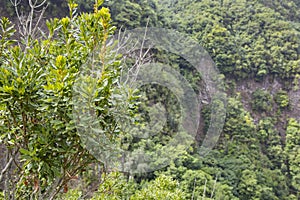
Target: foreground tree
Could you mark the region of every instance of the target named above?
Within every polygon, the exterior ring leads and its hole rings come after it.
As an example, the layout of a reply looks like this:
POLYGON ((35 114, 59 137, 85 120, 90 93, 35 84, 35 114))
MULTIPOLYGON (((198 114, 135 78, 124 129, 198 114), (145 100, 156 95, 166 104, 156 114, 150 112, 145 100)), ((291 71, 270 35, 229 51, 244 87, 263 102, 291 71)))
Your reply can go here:
MULTIPOLYGON (((111 141, 115 141, 116 136, 120 133, 116 121, 112 115, 111 110, 115 103, 114 94, 118 91, 116 83, 120 70, 120 63, 114 59, 108 49, 106 42, 112 34, 114 29, 110 24, 111 19, 109 9, 103 7, 99 10, 101 4, 96 2, 93 13, 76 15, 77 4, 70 0, 69 4, 70 16, 60 19, 52 19, 47 22, 48 34, 42 33, 40 38, 36 38, 31 34, 27 34, 18 41, 11 40, 16 30, 7 18, 2 18, 0 22, 0 125, 0 141, 5 150, 2 170, 0 175, 1 187, 5 199, 52 199, 63 189, 68 191, 68 183, 71 179, 75 179, 89 164, 95 162, 95 158, 83 147, 80 135, 77 130, 77 123, 73 116, 74 98, 74 85, 80 72, 80 67, 92 57, 94 66, 100 70, 102 75, 96 78, 86 75, 81 75, 81 82, 95 81, 97 87, 92 104, 98 110, 97 115, 104 135, 111 141)), ((78 92, 86 92, 82 90, 78 92)))

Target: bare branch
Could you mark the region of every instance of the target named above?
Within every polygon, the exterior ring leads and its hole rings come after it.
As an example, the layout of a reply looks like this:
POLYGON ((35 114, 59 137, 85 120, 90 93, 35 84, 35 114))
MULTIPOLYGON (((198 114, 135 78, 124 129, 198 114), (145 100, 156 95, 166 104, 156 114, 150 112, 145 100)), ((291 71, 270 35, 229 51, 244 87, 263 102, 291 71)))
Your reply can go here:
POLYGON ((35 38, 39 30, 39 27, 38 27, 47 7, 46 0, 44 0, 40 3, 38 3, 38 0, 32 1, 34 0, 28 0, 28 2, 30 9, 29 14, 25 15, 19 11, 19 6, 21 2, 21 0, 10 0, 11 4, 14 6, 15 10, 19 23, 18 28, 19 26, 19 33, 25 40, 27 44, 30 38, 35 38), (42 8, 42 9, 39 8, 43 7, 42 8), (38 14, 35 13, 40 13, 38 14))
MULTIPOLYGON (((15 159, 16 154, 17 155, 19 149, 18 147, 14 153, 11 153, 11 157, 10 157, 8 162, 7 162, 5 166, 2 170, 0 176, 0 183, 3 179, 4 174, 8 171, 11 165, 15 159)), ((10 152, 9 154, 9 151, 7 155, 9 156, 10 152)))
MULTIPOLYGON (((143 37, 141 41, 137 40, 137 41, 130 40, 130 32, 128 35, 125 30, 122 35, 121 30, 121 28, 118 35, 118 45, 117 52, 121 50, 123 57, 123 61, 129 58, 134 60, 134 64, 131 66, 127 66, 127 68, 125 68, 126 72, 126 79, 123 83, 127 84, 130 79, 133 83, 136 79, 142 66, 143 65, 151 62, 153 57, 150 53, 152 46, 149 45, 145 51, 145 44, 147 35, 149 19, 148 18, 146 29, 145 29, 143 37)), ((124 62, 124 63, 126 67, 126 63, 124 62)))
POLYGON ((13 157, 11 157, 8 162, 4 168, 1 172, 0 177, 0 183, 2 181, 3 177, 3 176, 7 171, 11 165, 13 161, 13 157))
POLYGON ((213 189, 211 195, 210 199, 211 198, 212 199, 215 191, 218 177, 217 174, 214 182, 214 184, 213 189))
POLYGON ((207 179, 205 179, 204 191, 203 192, 202 200, 204 200, 206 195, 205 192, 206 194, 207 181, 207 179))
POLYGON ((38 26, 43 16, 48 5, 47 3, 46 7, 45 5, 41 11, 41 14, 40 14, 36 23, 33 29, 33 33, 36 33, 38 28, 40 28, 38 26))

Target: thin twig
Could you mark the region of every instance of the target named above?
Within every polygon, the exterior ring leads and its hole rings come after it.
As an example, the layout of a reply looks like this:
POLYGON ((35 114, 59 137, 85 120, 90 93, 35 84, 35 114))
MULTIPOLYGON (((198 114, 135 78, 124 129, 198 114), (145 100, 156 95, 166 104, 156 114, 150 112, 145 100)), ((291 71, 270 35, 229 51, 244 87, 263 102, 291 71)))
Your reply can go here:
POLYGON ((205 183, 204 188, 202 200, 204 200, 206 195, 205 196, 206 191, 207 181, 207 179, 205 179, 205 183))
MULTIPOLYGON (((2 169, 0 176, 0 182, 2 181, 3 177, 3 176, 8 170, 12 163, 15 159, 16 154, 17 155, 19 148, 17 148, 14 153, 11 153, 11 156, 5 167, 2 169)), ((8 151, 7 155, 8 153, 8 157, 10 153, 8 151)))
POLYGON ((13 161, 13 157, 12 156, 9 160, 9 161, 6 165, 1 172, 0 177, 0 183, 2 181, 3 177, 3 176, 7 171, 11 165, 13 161))
POLYGON ((44 0, 40 3, 36 0, 33 2, 32 0, 28 0, 28 5, 29 3, 30 10, 27 16, 22 14, 21 16, 18 8, 19 4, 20 6, 21 0, 10 0, 11 4, 14 6, 15 10, 19 23, 18 28, 19 26, 19 31, 20 35, 24 38, 27 44, 26 44, 27 46, 30 38, 35 38, 36 35, 39 29, 39 25, 42 18, 48 5, 49 4, 45 5, 46 4, 46 0, 44 0), (36 10, 40 8, 43 7, 40 11, 36 10), (34 20, 35 16, 37 19, 35 23, 34 20), (36 16, 35 13, 39 13, 38 12, 40 13, 36 16))
POLYGON ((216 188, 217 180, 218 176, 216 174, 216 177, 214 183, 213 189, 210 197, 212 199, 216 188))
POLYGON ((196 177, 194 180, 193 191, 192 196, 192 200, 194 200, 195 187, 196 183, 196 177))

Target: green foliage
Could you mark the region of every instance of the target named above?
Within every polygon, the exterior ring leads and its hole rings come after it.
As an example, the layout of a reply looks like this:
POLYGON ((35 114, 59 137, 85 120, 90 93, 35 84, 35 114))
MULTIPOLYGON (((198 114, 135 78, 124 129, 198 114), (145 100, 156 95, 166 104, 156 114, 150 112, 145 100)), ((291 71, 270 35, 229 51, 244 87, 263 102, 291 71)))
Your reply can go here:
MULTIPOLYGON (((71 13, 69 17, 49 20, 46 25, 48 29, 40 40, 30 38, 27 42, 21 39, 15 42, 15 29, 8 19, 2 17, 0 26, 0 142, 7 147, 8 158, 14 157, 16 161, 11 172, 4 177, 9 181, 4 191, 0 193, 0 198, 7 199, 8 195, 15 193, 15 198, 25 199, 42 197, 46 199, 54 192, 59 192, 64 188, 69 189, 67 193, 58 195, 57 199, 84 199, 86 186, 98 183, 98 189, 93 195, 92 199, 260 199, 288 200, 300 198, 300 149, 300 126, 296 119, 289 118, 290 114, 296 115, 297 109, 290 109, 292 104, 289 95, 297 86, 300 75, 299 38, 300 29, 299 22, 299 1, 295 0, 282 1, 278 0, 245 0, 227 1, 221 0, 144 1, 121 0, 113 1, 104 1, 104 5, 93 6, 93 0, 71 2, 69 12, 65 1, 51 0, 47 15, 65 16, 65 13, 71 13), (216 147, 204 158, 199 156, 197 150, 210 124, 211 103, 202 107, 202 113, 204 128, 200 139, 196 137, 194 144, 179 148, 166 146, 173 134, 177 132, 180 115, 180 106, 176 97, 166 88, 159 86, 144 86, 138 95, 145 96, 140 104, 132 104, 139 98, 129 89, 119 88, 117 83, 121 68, 121 63, 113 57, 105 43, 115 29, 111 25, 131 29, 145 26, 149 21, 149 26, 164 26, 188 33, 194 38, 209 52, 226 81, 231 84, 227 86, 229 98, 224 129, 216 147), (103 133, 92 140, 96 143, 94 152, 101 154, 101 148, 108 144, 122 145, 123 149, 131 151, 143 150, 143 154, 152 156, 156 161, 150 165, 133 163, 130 169, 142 172, 152 167, 161 165, 165 160, 152 153, 156 151, 176 155, 176 159, 171 161, 170 165, 156 172, 135 174, 101 173, 101 178, 91 175, 90 170, 83 172, 90 163, 97 162, 93 156, 85 149, 78 131, 78 122, 72 116, 77 105, 84 114, 88 109, 84 106, 96 106, 96 115, 99 119, 94 121, 87 117, 81 117, 80 130, 91 131, 94 127, 92 122, 100 124, 96 131, 103 133), (123 116, 114 112, 114 108, 123 109, 137 125, 137 129, 126 132, 118 127, 118 122, 123 116), (167 116, 166 124, 158 131, 147 124, 162 113, 167 116), (88 59, 90 55, 95 56, 95 61, 103 76, 99 79, 92 77, 88 59), (79 174, 80 180, 86 183, 74 188, 68 183, 71 178, 79 174), (91 97, 81 99, 80 104, 72 102, 74 95, 91 97), (77 4, 79 11, 95 11, 90 14, 76 14, 77 4), (87 70, 82 73, 80 66, 87 70), (105 6, 110 8, 112 17, 108 10, 105 6), (145 133, 147 138, 140 137, 145 133), (164 109, 159 109, 163 103, 164 109)), ((201 75, 194 70, 192 66, 179 56, 160 50, 151 50, 155 61, 171 65, 185 77, 199 96, 204 94, 201 75)), ((0 3, 1 14, 12 15, 13 10, 8 0, 0 3)), ((224 109, 222 102, 213 100, 212 104, 224 109)), ((26 1, 22 1, 20 11, 26 11, 26 1)), ((106 171, 106 166, 100 162, 101 170, 106 171)), ((135 152, 132 156, 138 158, 140 152, 135 152)))
POLYGON ((275 97, 275 101, 280 107, 281 108, 285 108, 289 106, 289 97, 287 92, 283 90, 279 90, 276 94, 275 97))
POLYGON ((260 120, 258 126, 257 134, 261 144, 261 148, 263 152, 267 154, 268 158, 273 162, 274 166, 280 169, 281 167, 282 160, 284 160, 284 154, 282 148, 281 139, 279 133, 276 129, 275 124, 274 126, 275 122, 272 118, 267 117, 260 120))
POLYGON ((166 17, 165 25, 172 28, 192 34, 210 54, 215 62, 220 71, 230 78, 236 79, 255 78, 260 80, 269 75, 275 75, 288 82, 292 79, 297 79, 297 73, 299 73, 299 59, 298 54, 299 44, 299 33, 291 22, 285 19, 286 14, 291 14, 289 8, 296 12, 298 7, 292 1, 282 4, 281 2, 275 1, 285 13, 278 13, 272 9, 278 10, 278 6, 265 6, 269 4, 264 1, 250 1, 240 0, 232 2, 230 1, 209 0, 197 1, 190 0, 170 2, 166 0, 161 5, 159 11, 166 17))
POLYGON ((258 187, 257 183, 256 174, 252 171, 247 169, 243 171, 242 170, 241 176, 241 180, 239 184, 239 193, 243 194, 243 196, 247 199, 255 199, 251 197, 253 197, 256 196, 259 191, 257 187, 258 187))
POLYGON ((187 170, 185 174, 183 175, 183 179, 181 187, 183 188, 187 195, 186 199, 191 199, 196 197, 196 199, 202 198, 209 199, 218 198, 216 197, 223 199, 236 199, 231 192, 232 188, 225 184, 221 184, 217 183, 217 180, 207 173, 201 170, 187 170))
POLYGON ((282 15, 288 21, 298 21, 298 23, 300 19, 299 16, 299 9, 296 9, 299 7, 299 3, 297 0, 283 1, 285 2, 278 0, 264 0, 259 2, 261 2, 261 3, 270 8, 271 8, 282 15))
POLYGON ((270 93, 268 91, 260 89, 257 89, 257 90, 253 92, 252 101, 252 109, 258 112, 267 111, 271 111, 272 107, 272 97, 270 93))
POLYGON ((58 197, 61 199, 70 200, 77 200, 81 198, 82 196, 82 192, 77 189, 70 189, 69 191, 64 194, 58 197))
POLYGON ((151 27, 156 26, 159 24, 157 12, 157 8, 156 1, 150 0, 132 1, 134 0, 116 0, 114 1, 107 1, 104 5, 109 7, 111 11, 113 18, 114 26, 115 24, 118 28, 122 28, 131 29, 141 27, 146 27, 147 25, 151 27))
POLYGON ((172 178, 164 175, 161 175, 158 177, 153 181, 147 184, 140 190, 135 193, 130 199, 135 200, 153 200, 157 199, 176 200, 181 200, 185 199, 185 193, 179 189, 179 185, 177 181, 172 180, 172 178))
POLYGON ((234 140, 246 142, 249 144, 249 142, 251 143, 255 141, 254 134, 255 126, 249 112, 245 111, 239 97, 235 98, 229 98, 227 109, 227 115, 224 127, 224 132, 226 135, 226 139, 230 140, 234 140))
POLYGON ((290 183, 293 189, 294 194, 299 198, 300 196, 300 192, 299 194, 300 188, 300 171, 299 167, 300 163, 300 150, 299 146, 300 140, 300 125, 295 119, 291 118, 288 122, 286 136, 286 141, 285 152, 287 156, 289 170, 288 171, 291 177, 291 183, 290 183))
POLYGON ((113 172, 113 173, 108 174, 104 174, 98 190, 94 195, 92 199, 93 200, 117 200, 128 199, 133 195, 136 190, 136 185, 131 181, 127 181, 123 175, 122 174, 113 172))
MULTIPOLYGON (((12 45, 15 41, 14 41, 11 39, 15 32, 14 26, 11 23, 8 19, 8 18, 3 17, 0 21, 1 26, 0 39, 0 56, 6 56, 7 52, 7 48, 12 45)), ((1 60, 1 64, 3 61, 4 60, 1 60)))
POLYGON ((20 154, 20 158, 16 157, 16 164, 19 178, 11 180, 11 185, 17 184, 16 190, 8 191, 20 199, 29 196, 42 196, 51 198, 59 191, 61 187, 66 186, 70 179, 85 169, 87 165, 95 161, 94 157, 83 147, 81 138, 76 128, 76 122, 73 118, 74 93, 83 97, 83 93, 91 90, 73 91, 73 87, 76 83, 76 78, 87 84, 91 81, 97 83, 97 95, 93 98, 98 99, 90 105, 99 110, 99 123, 104 132, 113 142, 120 132, 111 111, 111 107, 117 107, 114 94, 120 92, 115 83, 119 78, 120 62, 109 57, 110 53, 106 49, 106 40, 112 35, 114 28, 110 24, 110 14, 108 9, 104 8, 91 14, 83 14, 79 16, 73 16, 72 10, 77 6, 71 2, 69 6, 71 10, 71 16, 60 19, 51 19, 46 23, 50 33, 41 40, 20 41, 20 45, 15 45, 10 38, 15 30, 9 25, 9 21, 5 17, 1 21, 0 75, 1 141, 7 148, 20 154), (93 57, 95 63, 99 63, 98 70, 102 72, 102 76, 97 79, 93 79, 86 74, 78 75, 84 62, 89 67, 88 56, 95 52, 100 52, 93 57))

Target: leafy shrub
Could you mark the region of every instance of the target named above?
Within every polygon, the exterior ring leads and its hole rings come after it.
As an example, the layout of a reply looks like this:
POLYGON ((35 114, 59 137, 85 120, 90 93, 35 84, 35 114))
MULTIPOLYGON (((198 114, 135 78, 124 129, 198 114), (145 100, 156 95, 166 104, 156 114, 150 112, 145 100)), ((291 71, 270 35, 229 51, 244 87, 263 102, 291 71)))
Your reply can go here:
POLYGON ((173 178, 163 175, 158 176, 154 181, 147 183, 145 187, 135 193, 130 199, 133 200, 153 200, 157 199, 174 200, 184 200, 185 198, 185 193, 179 189, 179 185, 177 181, 173 180, 171 179, 173 178))
POLYGON ((275 97, 275 101, 279 106, 281 108, 287 108, 289 105, 289 97, 287 92, 283 90, 279 90, 276 94, 275 97))
POLYGON ((267 91, 262 89, 257 89, 252 95, 252 109, 259 112, 264 111, 271 111, 272 107, 272 98, 271 94, 267 91))
MULTIPOLYGON (((106 42, 113 33, 115 28, 109 24, 111 20, 109 10, 103 7, 98 10, 99 5, 95 6, 95 12, 90 14, 74 15, 77 5, 70 1, 69 6, 71 16, 60 19, 52 19, 46 22, 49 34, 35 40, 35 35, 29 30, 28 34, 23 36, 18 43, 11 39, 15 31, 7 18, 1 18, 0 23, 0 96, 0 142, 5 145, 8 150, 8 158, 15 161, 6 163, 14 173, 12 177, 6 177, 7 185, 5 189, 8 194, 20 199, 29 198, 42 198, 53 199, 62 188, 67 187, 70 180, 81 172, 91 163, 96 162, 95 158, 85 147, 77 128, 92 128, 90 124, 80 125, 74 117, 74 107, 78 106, 75 102, 77 96, 82 97, 86 94, 90 99, 81 98, 85 103, 97 110, 97 121, 100 125, 100 129, 112 143, 120 140, 115 139, 121 134, 112 111, 119 103, 116 99, 116 95, 124 97, 116 83, 120 75, 120 61, 114 59, 114 55, 106 49, 106 42), (89 74, 89 58, 93 54, 93 67, 97 67, 97 70, 101 71, 101 76, 95 77, 89 74), (96 88, 96 92, 92 90, 92 86, 96 88), (86 74, 80 72, 87 70, 86 74)), ((83 114, 81 119, 91 123, 90 117, 83 114)), ((105 144, 100 139, 97 147, 105 144)), ((122 106, 126 110, 127 106, 123 105, 127 100, 121 102, 122 106)))

